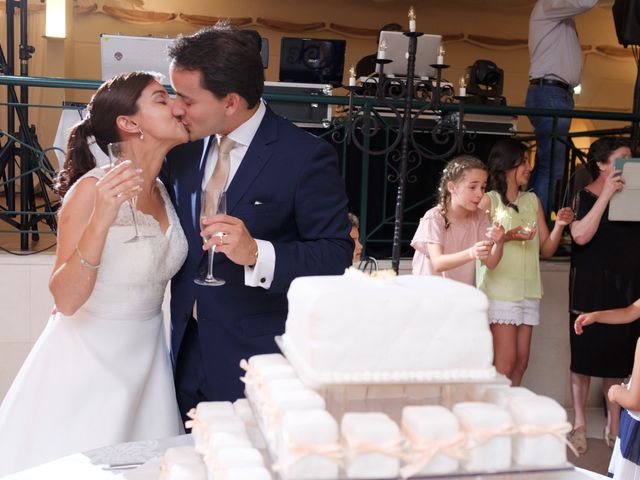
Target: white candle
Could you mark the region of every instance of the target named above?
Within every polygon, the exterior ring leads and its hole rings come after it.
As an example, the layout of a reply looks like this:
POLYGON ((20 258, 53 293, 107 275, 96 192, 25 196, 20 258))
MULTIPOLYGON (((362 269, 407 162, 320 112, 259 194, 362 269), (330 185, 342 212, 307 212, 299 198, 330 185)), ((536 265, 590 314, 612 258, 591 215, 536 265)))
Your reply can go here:
POLYGON ((355 67, 352 65, 349 70, 349 86, 352 87, 356 86, 356 78, 355 67))
POLYGON ((384 40, 383 39, 379 46, 378 55, 377 59, 385 59, 387 46, 386 45, 386 41, 384 40))
POLYGON ((444 63, 444 57, 445 51, 443 46, 441 44, 438 50, 437 61, 436 63, 439 65, 443 65, 444 63))
POLYGON ((416 17, 415 13, 414 8, 415 7, 411 6, 408 13, 409 25, 409 31, 411 32, 415 32, 416 30, 416 17))
POLYGON ((349 77, 349 86, 352 87, 356 86, 356 81, 355 77, 349 77))
POLYGON ((466 84, 465 77, 463 76, 460 77, 459 86, 459 96, 466 96, 466 84))

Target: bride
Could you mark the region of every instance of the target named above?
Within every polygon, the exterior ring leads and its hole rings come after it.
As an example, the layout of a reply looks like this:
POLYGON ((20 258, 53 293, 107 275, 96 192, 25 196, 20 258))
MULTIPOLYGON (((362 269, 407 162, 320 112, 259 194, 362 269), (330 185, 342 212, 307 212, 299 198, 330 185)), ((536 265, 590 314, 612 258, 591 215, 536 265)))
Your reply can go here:
POLYGON ((164 334, 161 306, 167 282, 183 263, 187 252, 186 240, 166 190, 157 177, 166 153, 174 146, 189 140, 186 129, 171 113, 171 99, 152 73, 134 72, 114 77, 99 88, 88 105, 89 115, 71 131, 64 167, 58 178, 58 189, 64 200, 59 213, 57 254, 49 285, 57 306, 44 331, 32 349, 0 407, 0 477, 68 454, 122 442, 173 436, 182 432, 164 334), (108 172, 97 167, 89 149, 90 136, 105 153, 109 142, 126 141, 134 148, 138 169, 126 160, 108 172), (133 234, 132 211, 127 201, 137 195, 137 215, 141 230, 152 237, 139 242, 125 243, 133 234))

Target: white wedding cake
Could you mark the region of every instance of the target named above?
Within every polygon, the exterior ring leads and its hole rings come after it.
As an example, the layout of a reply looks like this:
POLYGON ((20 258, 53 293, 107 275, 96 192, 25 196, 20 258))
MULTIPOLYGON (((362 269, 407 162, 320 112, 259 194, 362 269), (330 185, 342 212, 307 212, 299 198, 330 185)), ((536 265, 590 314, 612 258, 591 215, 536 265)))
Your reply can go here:
POLYGON ((487 317, 488 302, 484 294, 471 286, 434 276, 398 276, 385 272, 376 278, 351 269, 341 276, 302 277, 293 281, 289 290, 289 313, 284 336, 278 341, 285 355, 275 354, 256 355, 242 362, 247 399, 237 401, 233 411, 243 412, 242 420, 218 416, 232 409, 222 402, 199 406, 190 413, 196 445, 211 478, 271 479, 264 467, 250 463, 258 458, 246 443, 250 429, 260 428, 268 453, 265 464, 282 480, 373 478, 408 478, 424 475, 451 474, 464 471, 479 474, 489 471, 567 469, 565 435, 571 428, 564 409, 558 403, 522 388, 510 388, 492 366, 493 348, 487 317), (242 453, 234 455, 244 467, 242 478, 230 476, 238 466, 224 461, 231 446, 242 453))
POLYGON ((488 301, 484 294, 472 286, 435 276, 396 276, 391 273, 375 277, 350 268, 344 275, 295 278, 288 292, 289 312, 281 345, 286 356, 309 383, 326 384, 467 381, 494 379, 492 339, 487 320, 488 301))

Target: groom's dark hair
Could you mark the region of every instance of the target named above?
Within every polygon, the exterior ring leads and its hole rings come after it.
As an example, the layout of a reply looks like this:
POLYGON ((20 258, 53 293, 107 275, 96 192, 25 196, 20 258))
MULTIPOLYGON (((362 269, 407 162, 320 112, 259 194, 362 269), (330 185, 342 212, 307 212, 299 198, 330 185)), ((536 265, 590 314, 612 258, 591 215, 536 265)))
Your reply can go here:
POLYGON ((251 37, 227 22, 219 22, 214 26, 204 28, 189 36, 179 36, 170 48, 168 52, 173 68, 190 71, 201 71, 203 86, 218 98, 223 98, 230 93, 237 93, 247 101, 249 109, 255 107, 258 103, 262 95, 264 84, 264 73, 261 56, 251 37))

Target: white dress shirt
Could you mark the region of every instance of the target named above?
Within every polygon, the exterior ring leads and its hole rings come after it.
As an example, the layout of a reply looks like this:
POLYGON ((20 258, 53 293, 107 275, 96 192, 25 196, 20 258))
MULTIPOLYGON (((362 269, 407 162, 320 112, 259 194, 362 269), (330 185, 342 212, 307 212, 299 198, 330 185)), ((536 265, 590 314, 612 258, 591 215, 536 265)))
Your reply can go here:
MULTIPOLYGON (((236 143, 230 152, 230 161, 229 174, 225 188, 227 189, 236 173, 266 113, 266 108, 261 100, 257 111, 246 121, 227 135, 236 143)), ((275 250, 272 243, 265 240, 255 239, 258 247, 258 257, 255 266, 245 266, 245 286, 269 288, 273 280, 276 259, 275 250)), ((218 140, 220 135, 216 135, 216 140, 209 150, 206 160, 202 182, 202 189, 204 190, 214 170, 218 157, 218 140)), ((206 150, 208 142, 215 137, 205 138, 204 149, 206 150)))

